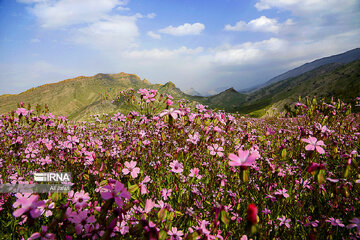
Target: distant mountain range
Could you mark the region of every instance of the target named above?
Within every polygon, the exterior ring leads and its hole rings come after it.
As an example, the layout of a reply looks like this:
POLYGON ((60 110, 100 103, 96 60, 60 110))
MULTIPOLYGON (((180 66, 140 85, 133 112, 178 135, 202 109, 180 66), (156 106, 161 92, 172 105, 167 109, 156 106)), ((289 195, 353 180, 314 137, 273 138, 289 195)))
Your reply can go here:
POLYGON ((74 120, 87 120, 89 115, 103 113, 113 113, 126 110, 114 104, 109 100, 105 100, 101 95, 115 96, 119 91, 130 88, 151 88, 156 89, 163 93, 169 93, 176 99, 182 98, 198 102, 207 105, 215 109, 221 109, 231 112, 245 113, 254 116, 271 115, 274 111, 279 112, 283 110, 286 104, 294 103, 299 96, 338 97, 346 101, 350 101, 360 95, 360 59, 360 49, 358 48, 342 54, 320 59, 303 65, 269 80, 263 87, 254 89, 246 94, 238 92, 233 87, 211 96, 202 96, 194 89, 183 92, 171 82, 164 84, 152 84, 145 79, 141 80, 137 75, 124 73, 112 74, 99 74, 89 77, 80 77, 69 79, 56 83, 48 84, 33 88, 19 94, 0 95, 0 115, 16 108, 17 103, 23 102, 31 104, 33 108, 38 104, 42 105, 48 104, 52 113, 58 115, 64 115, 74 120))
POLYGON ((202 96, 202 94, 197 91, 193 88, 191 88, 189 89, 184 91, 184 93, 192 96, 202 96))
POLYGON ((356 60, 360 60, 360 48, 356 48, 343 53, 323 58, 304 64, 296 68, 286 72, 271 79, 264 83, 254 87, 242 90, 240 91, 246 93, 254 91, 285 79, 299 76, 304 73, 308 72, 314 69, 322 66, 328 64, 335 63, 339 63, 346 64, 356 60))

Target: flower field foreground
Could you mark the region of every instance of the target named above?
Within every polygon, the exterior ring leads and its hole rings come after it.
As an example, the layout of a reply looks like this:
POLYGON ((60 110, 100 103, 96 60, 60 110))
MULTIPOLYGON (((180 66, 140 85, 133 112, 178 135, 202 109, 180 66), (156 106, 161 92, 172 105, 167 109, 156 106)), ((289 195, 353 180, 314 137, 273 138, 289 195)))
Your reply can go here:
POLYGON ((0 237, 4 239, 266 239, 356 239, 360 237, 360 174, 359 162, 360 140, 360 115, 352 114, 350 107, 340 101, 328 103, 305 99, 304 103, 298 103, 293 118, 252 119, 220 112, 214 112, 201 105, 191 108, 188 102, 171 100, 171 95, 163 96, 155 91, 142 89, 137 97, 135 92, 122 94, 126 98, 139 103, 139 111, 133 111, 126 115, 119 113, 109 116, 95 116, 95 122, 70 122, 64 117, 56 117, 46 111, 25 109, 22 104, 12 114, 0 116, 0 183, 34 183, 33 174, 37 172, 72 172, 72 191, 65 193, 0 193, 0 237), (152 104, 156 101, 167 109, 155 111, 152 104))

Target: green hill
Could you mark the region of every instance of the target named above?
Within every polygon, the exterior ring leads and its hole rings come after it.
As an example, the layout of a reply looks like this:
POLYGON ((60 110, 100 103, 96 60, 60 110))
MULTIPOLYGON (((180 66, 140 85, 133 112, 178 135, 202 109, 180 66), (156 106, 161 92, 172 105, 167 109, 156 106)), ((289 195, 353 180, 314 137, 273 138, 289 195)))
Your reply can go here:
POLYGON ((328 64, 320 67, 296 77, 283 80, 270 85, 247 95, 246 100, 235 109, 241 113, 249 113, 263 110, 263 114, 275 106, 278 112, 283 110, 286 104, 290 104, 297 101, 298 96, 336 97, 348 102, 349 102, 360 95, 360 60, 358 60, 345 65, 337 63, 328 64))
POLYGON ((210 107, 216 109, 221 109, 230 112, 234 112, 239 105, 244 103, 246 96, 247 95, 237 92, 234 88, 230 88, 218 94, 211 96, 207 97, 193 96, 187 96, 187 98, 191 99, 209 106, 210 107))
POLYGON ((94 109, 104 108, 104 110, 109 111, 109 106, 105 106, 99 107, 97 103, 101 100, 101 94, 105 93, 109 96, 114 96, 120 91, 131 87, 135 89, 142 88, 147 88, 154 87, 158 88, 162 85, 155 85, 151 84, 146 80, 141 80, 137 75, 124 73, 114 74, 100 74, 102 73, 89 77, 80 77, 69 79, 56 83, 43 85, 15 95, 0 95, 0 113, 6 113, 16 108, 17 104, 22 101, 29 103, 34 107, 38 104, 43 105, 48 103, 50 110, 53 114, 69 116, 71 118, 75 117, 79 118, 79 113, 84 111, 86 109, 94 109))

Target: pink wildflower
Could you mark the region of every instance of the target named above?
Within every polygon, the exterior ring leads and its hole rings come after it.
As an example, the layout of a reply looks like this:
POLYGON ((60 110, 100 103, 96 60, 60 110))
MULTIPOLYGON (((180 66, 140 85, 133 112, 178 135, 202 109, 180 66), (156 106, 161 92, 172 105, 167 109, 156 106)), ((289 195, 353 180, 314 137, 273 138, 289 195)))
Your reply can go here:
POLYGON ((200 139, 200 134, 197 132, 196 132, 192 135, 193 134, 189 134, 189 139, 185 140, 188 142, 190 142, 194 144, 198 144, 197 143, 200 139))
POLYGON ((175 173, 179 173, 183 172, 183 165, 176 160, 170 163, 171 171, 175 173))
POLYGON ((200 179, 203 177, 199 174, 200 170, 198 168, 194 168, 190 170, 189 178, 190 177, 195 177, 199 179, 200 179))
POLYGON ((52 233, 47 233, 47 231, 48 227, 46 226, 41 226, 41 232, 37 232, 32 234, 29 239, 36 239, 41 238, 41 240, 51 240, 55 239, 55 235, 52 233))
POLYGON ((288 191, 284 188, 281 190, 277 190, 275 193, 275 195, 281 195, 286 198, 290 197, 289 196, 289 194, 285 193, 288 191))
POLYGON ((347 228, 352 228, 356 227, 357 229, 357 234, 360 235, 360 219, 356 218, 352 218, 354 219, 350 220, 351 224, 347 225, 346 229, 347 228))
POLYGON ((44 158, 41 158, 40 161, 41 165, 50 164, 52 163, 52 161, 49 156, 46 156, 44 160, 44 158))
POLYGON ((126 189, 124 185, 118 181, 116 181, 114 187, 110 185, 103 187, 103 192, 101 192, 101 197, 105 200, 112 199, 113 197, 115 201, 118 206, 121 207, 124 203, 122 198, 126 199, 130 199, 131 195, 130 194, 126 189))
POLYGON ((77 209, 81 209, 87 206, 87 201, 90 199, 89 194, 90 193, 85 193, 84 189, 79 192, 76 192, 74 195, 72 202, 75 203, 75 208, 77 209))
POLYGON ((126 169, 125 167, 122 171, 122 173, 126 175, 130 173, 130 175, 133 177, 131 178, 136 178, 140 172, 140 168, 136 167, 137 162, 135 161, 131 161, 130 164, 127 160, 125 163, 126 169))
POLYGON ((170 115, 173 119, 177 119, 179 116, 180 114, 181 116, 181 112, 180 110, 176 110, 173 108, 169 108, 171 109, 166 109, 162 111, 159 115, 161 117, 165 116, 166 115, 170 115))
POLYGON ((82 232, 83 228, 87 228, 90 224, 96 222, 95 216, 93 215, 89 217, 88 216, 89 210, 85 210, 80 212, 72 218, 71 222, 75 223, 75 229, 77 234, 79 234, 82 232))
POLYGON ((266 208, 263 210, 262 211, 263 213, 267 215, 270 214, 271 214, 271 210, 270 210, 266 208))
POLYGON ((154 207, 155 206, 155 202, 150 199, 147 199, 145 202, 145 213, 149 213, 154 207))
POLYGON ((19 194, 14 195, 18 198, 16 202, 13 205, 14 208, 21 205, 21 207, 17 209, 13 212, 13 216, 15 217, 19 217, 28 212, 29 212, 31 217, 35 218, 39 217, 42 213, 42 211, 40 211, 39 207, 43 207, 46 203, 43 201, 38 201, 39 197, 39 195, 30 195, 26 194, 23 196, 19 194))
POLYGON ((254 161, 260 157, 260 156, 257 150, 251 152, 250 157, 249 154, 249 150, 242 151, 244 150, 240 149, 238 151, 238 155, 232 154, 234 153, 229 154, 229 159, 231 160, 229 163, 230 166, 239 166, 246 167, 251 166, 256 162, 254 161))
POLYGON ((165 202, 169 196, 171 196, 172 189, 167 190, 165 187, 162 191, 162 196, 164 200, 165 202))
POLYGON ((203 234, 208 235, 211 233, 207 228, 206 230, 206 226, 210 223, 208 221, 204 220, 202 220, 199 224, 198 228, 197 226, 196 229, 197 231, 203 234))
POLYGON ((183 235, 184 235, 182 231, 181 230, 177 230, 177 228, 176 227, 172 227, 171 230, 168 231, 168 233, 171 237, 170 240, 181 240, 183 235))
POLYGON ((343 225, 340 219, 328 218, 330 219, 326 220, 326 222, 331 223, 332 226, 335 226, 344 227, 344 223, 343 225))
POLYGON ((140 184, 140 190, 141 194, 145 194, 149 192, 148 189, 147 189, 145 184, 151 181, 151 178, 148 176, 146 176, 142 182, 140 184))
POLYGON ((284 225, 288 228, 290 228, 290 224, 289 224, 291 221, 291 219, 287 219, 284 215, 280 218, 280 217, 276 219, 280 221, 280 226, 284 225))
POLYGON ((173 104, 173 103, 174 102, 169 99, 166 100, 166 105, 169 106, 173 104))
POLYGON ((318 141, 317 142, 317 138, 313 137, 310 136, 308 139, 302 139, 302 141, 308 143, 308 145, 304 148, 308 151, 314 151, 316 149, 317 152, 324 155, 325 151, 321 146, 326 146, 322 140, 318 141))
POLYGON ((220 157, 223 157, 224 154, 221 152, 225 150, 220 146, 217 144, 213 144, 213 146, 208 146, 208 150, 210 151, 210 154, 214 156, 217 155, 220 157))
POLYGON ((23 108, 19 108, 14 112, 17 113, 19 115, 23 115, 24 116, 28 114, 29 112, 27 109, 23 108))

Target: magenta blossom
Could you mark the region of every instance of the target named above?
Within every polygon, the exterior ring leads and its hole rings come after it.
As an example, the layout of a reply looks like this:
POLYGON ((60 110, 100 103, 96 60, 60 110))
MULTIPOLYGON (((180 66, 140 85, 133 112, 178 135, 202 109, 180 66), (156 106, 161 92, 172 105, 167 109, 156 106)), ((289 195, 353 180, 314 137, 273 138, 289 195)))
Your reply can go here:
POLYGON ((288 228, 290 228, 290 224, 289 224, 291 221, 291 219, 288 219, 284 216, 283 215, 280 219, 280 217, 276 219, 280 221, 280 226, 284 225, 288 228))
POLYGON ((149 213, 154 207, 155 205, 155 201, 150 200, 152 199, 147 199, 145 202, 145 207, 144 209, 145 213, 149 213))
POLYGON ((131 177, 135 179, 138 175, 140 172, 140 168, 136 167, 137 162, 135 161, 131 161, 130 164, 127 160, 125 163, 126 168, 125 168, 121 171, 126 175, 130 173, 131 177))
POLYGON ((220 146, 217 144, 213 144, 213 146, 208 146, 208 150, 210 151, 210 155, 214 155, 212 156, 218 155, 219 157, 223 157, 224 154, 221 152, 225 150, 220 146))
POLYGON ((28 114, 29 112, 27 109, 23 108, 19 108, 14 112, 17 113, 19 115, 23 115, 24 116, 28 114))
POLYGON ((309 144, 304 148, 308 151, 314 151, 316 149, 317 152, 324 155, 325 151, 321 146, 326 146, 322 140, 318 141, 317 142, 317 138, 313 137, 310 136, 308 139, 302 139, 300 140, 309 144))
POLYGON ((173 103, 174 102, 169 99, 167 99, 166 102, 167 106, 169 106, 173 104, 173 103))
POLYGON ((281 190, 277 190, 275 193, 275 195, 281 195, 286 198, 290 197, 289 196, 289 194, 287 194, 287 190, 284 188, 281 190))
POLYGON ((182 231, 181 230, 177 230, 177 228, 176 227, 172 227, 171 230, 168 231, 168 235, 172 236, 170 238, 170 240, 181 240, 183 235, 184 235, 182 231))
POLYGON ((89 211, 90 210, 85 210, 80 212, 76 215, 70 220, 74 223, 75 223, 75 229, 77 234, 79 234, 82 232, 83 228, 88 228, 90 224, 96 222, 95 216, 93 215, 89 217, 88 215, 89 211))
POLYGON ((87 203, 90 198, 89 195, 89 193, 85 193, 84 189, 79 192, 76 192, 74 195, 72 202, 75 203, 75 208, 77 209, 81 209, 87 206, 87 203))
POLYGON ((170 115, 173 119, 177 119, 181 114, 181 111, 180 110, 176 110, 173 108, 169 108, 171 109, 166 109, 162 111, 159 115, 161 117, 165 116, 166 115, 170 115))
POLYGON ((171 171, 175 173, 179 173, 183 172, 183 165, 176 160, 170 163, 171 171))
POLYGON ((342 223, 340 219, 328 218, 330 219, 326 220, 326 222, 331 223, 332 226, 336 226, 343 227, 346 225, 342 224, 342 223))
POLYGON ((350 221, 351 224, 347 225, 346 229, 347 228, 352 228, 356 227, 357 229, 357 234, 360 235, 360 219, 356 218, 354 218, 351 220, 350 221))
POLYGON ((39 208, 44 206, 46 202, 42 201, 38 201, 39 197, 39 195, 33 195, 25 194, 24 196, 20 194, 19 194, 14 195, 18 198, 16 202, 13 205, 14 209, 15 208, 21 205, 21 207, 17 209, 13 212, 13 216, 15 217, 19 217, 28 212, 29 212, 31 217, 34 218, 38 218, 42 213, 42 212, 39 208))
POLYGON ((41 238, 41 240, 51 240, 55 239, 55 235, 52 233, 47 233, 48 227, 46 226, 41 226, 41 232, 37 232, 32 234, 29 239, 36 239, 41 238))
POLYGON ((164 200, 165 202, 169 196, 171 196, 172 189, 168 189, 168 191, 165 187, 163 190, 162 188, 162 194, 161 194, 164 200))
POLYGON ((145 194, 149 192, 149 191, 146 186, 146 182, 147 183, 151 181, 151 178, 149 176, 145 176, 144 180, 140 183, 140 188, 141 194, 145 194))
POLYGON ((256 162, 254 161, 260 157, 260 156, 257 150, 252 151, 250 155, 249 154, 249 150, 242 151, 244 150, 240 149, 238 151, 238 155, 232 154, 234 153, 229 154, 229 159, 232 161, 229 161, 229 165, 232 166, 236 166, 247 167, 251 166, 256 162))
POLYGON ((199 179, 203 178, 202 177, 199 173, 201 171, 197 168, 192 168, 194 169, 190 169, 190 172, 189 177, 195 177, 199 179))
POLYGON ((200 139, 201 135, 197 132, 196 132, 192 135, 193 134, 189 134, 189 138, 185 141, 190 142, 194 144, 197 144, 200 139))
POLYGON ((115 201, 118 206, 121 207, 124 203, 123 199, 122 198, 126 199, 130 199, 131 195, 130 194, 126 189, 124 185, 118 181, 116 181, 114 185, 116 185, 114 187, 110 185, 108 185, 102 188, 103 190, 103 192, 101 192, 101 197, 105 200, 112 199, 113 197, 115 201))

